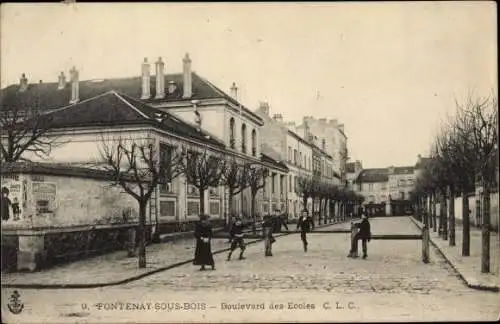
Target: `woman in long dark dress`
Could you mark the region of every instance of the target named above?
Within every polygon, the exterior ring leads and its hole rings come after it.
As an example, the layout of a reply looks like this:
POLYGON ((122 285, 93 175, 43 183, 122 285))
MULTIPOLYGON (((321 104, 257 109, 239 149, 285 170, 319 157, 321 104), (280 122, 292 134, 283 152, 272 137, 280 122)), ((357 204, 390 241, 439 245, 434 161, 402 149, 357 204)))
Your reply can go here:
POLYGON ((200 270, 203 271, 206 265, 210 265, 212 268, 212 270, 215 270, 215 266, 213 257, 211 249, 211 239, 213 235, 213 231, 209 219, 208 215, 200 215, 200 221, 196 224, 194 233, 197 241, 196 242, 195 257, 193 263, 195 265, 199 265, 201 266, 200 270))

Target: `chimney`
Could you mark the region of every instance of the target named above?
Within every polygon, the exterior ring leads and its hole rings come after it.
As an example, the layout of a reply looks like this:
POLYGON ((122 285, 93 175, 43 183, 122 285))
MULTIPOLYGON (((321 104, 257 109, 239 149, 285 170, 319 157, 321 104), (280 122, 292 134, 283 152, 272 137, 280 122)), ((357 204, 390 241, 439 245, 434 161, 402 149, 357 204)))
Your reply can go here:
POLYGON ((155 64, 156 66, 156 94, 155 99, 163 99, 165 96, 165 84, 164 65, 165 65, 161 58, 160 56, 155 64))
POLYGON ((173 94, 176 91, 177 87, 176 83, 173 81, 169 81, 168 85, 168 89, 167 90, 169 94, 173 94))
POLYGON ((79 101, 79 73, 74 66, 73 67, 70 71, 71 87, 72 87, 70 104, 73 104, 79 101))
POLYGON ((58 76, 58 88, 56 89, 60 90, 64 89, 66 86, 66 78, 64 74, 64 72, 60 72, 62 73, 58 76))
POLYGON ((344 132, 344 124, 338 124, 338 129, 342 132, 344 132))
POLYGON ((260 106, 259 109, 267 116, 269 116, 269 104, 265 102, 260 102, 260 106))
POLYGON ((28 87, 28 79, 26 78, 25 73, 22 73, 22 75, 20 79, 20 84, 19 91, 22 92, 26 91, 28 87))
POLYGON ((337 126, 337 119, 332 119, 328 122, 335 127, 337 126))
POLYGON ((192 81, 191 64, 191 60, 188 53, 186 53, 184 58, 183 61, 183 98, 190 98, 192 95, 192 81))
POLYGON ((151 95, 150 92, 150 64, 148 63, 147 58, 144 58, 144 61, 142 65, 142 92, 141 99, 149 99, 151 95))
POLYGON ((238 88, 235 83, 236 82, 233 82, 231 87, 230 90, 231 96, 236 100, 238 100, 237 96, 238 94, 238 88))

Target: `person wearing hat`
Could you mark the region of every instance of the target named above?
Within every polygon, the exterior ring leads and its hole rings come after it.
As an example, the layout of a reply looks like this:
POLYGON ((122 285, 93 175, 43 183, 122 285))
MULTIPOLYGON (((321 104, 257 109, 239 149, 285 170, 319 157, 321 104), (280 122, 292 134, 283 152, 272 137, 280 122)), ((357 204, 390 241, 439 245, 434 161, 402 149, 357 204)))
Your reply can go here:
POLYGON ((263 221, 262 225, 265 247, 265 256, 273 256, 272 251, 272 245, 275 241, 276 240, 273 236, 273 219, 271 215, 265 215, 263 221))
POLYGON ((241 218, 237 218, 232 226, 230 233, 231 240, 231 244, 230 251, 227 258, 227 261, 230 261, 232 253, 233 253, 239 246, 240 250, 239 260, 242 260, 246 258, 242 257, 246 247, 245 247, 243 230, 244 226, 242 222, 241 218))
POLYGON ((308 245, 306 233, 311 231, 311 228, 314 228, 314 224, 312 218, 310 217, 307 209, 303 209, 301 215, 297 223, 297 231, 300 227, 301 236, 301 240, 303 243, 304 252, 307 252, 307 247, 308 245))
POLYGON ((364 212, 362 215, 362 221, 353 225, 359 229, 359 230, 352 242, 351 250, 349 254, 349 257, 357 258, 358 249, 357 244, 358 240, 362 240, 363 259, 367 259, 367 244, 371 239, 371 231, 370 224, 368 220, 367 216, 364 212))
POLYGON ((196 222, 194 234, 196 238, 195 258, 192 264, 201 266, 200 271, 205 270, 205 266, 210 265, 214 271, 215 269, 215 265, 211 248, 211 239, 213 236, 213 230, 209 220, 209 215, 200 215, 200 221, 196 222))

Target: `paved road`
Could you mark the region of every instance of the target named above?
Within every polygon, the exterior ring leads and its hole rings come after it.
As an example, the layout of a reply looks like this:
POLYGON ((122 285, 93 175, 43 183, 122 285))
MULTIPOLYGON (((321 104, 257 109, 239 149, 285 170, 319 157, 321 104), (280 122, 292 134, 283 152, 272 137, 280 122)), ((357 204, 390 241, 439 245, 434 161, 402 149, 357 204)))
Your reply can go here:
MULTIPOLYGON (((500 294, 473 290, 464 285, 443 259, 431 250, 431 264, 422 264, 421 259, 421 246, 419 241, 371 241, 367 260, 346 258, 349 239, 349 234, 310 234, 309 252, 303 252, 298 234, 279 238, 274 248, 274 257, 265 259, 262 245, 249 246, 246 260, 225 262, 225 255, 216 255, 217 271, 198 272, 196 267, 188 265, 154 275, 122 286, 73 291, 63 290, 20 290, 22 300, 27 306, 18 319, 25 322, 83 322, 154 321, 171 322, 188 321, 192 322, 209 321, 224 322, 273 321, 400 321, 489 320, 498 319, 500 311, 500 294), (227 307, 238 307, 239 303, 256 309, 250 310, 228 310, 227 307), (88 305, 89 309, 82 309, 82 302, 88 305)), ((385 218, 372 220, 372 233, 377 234, 390 233, 413 234, 418 233, 416 227, 406 218, 385 218)), ((5 300, 12 291, 6 290, 2 292, 2 314, 10 314, 5 308, 5 300)))

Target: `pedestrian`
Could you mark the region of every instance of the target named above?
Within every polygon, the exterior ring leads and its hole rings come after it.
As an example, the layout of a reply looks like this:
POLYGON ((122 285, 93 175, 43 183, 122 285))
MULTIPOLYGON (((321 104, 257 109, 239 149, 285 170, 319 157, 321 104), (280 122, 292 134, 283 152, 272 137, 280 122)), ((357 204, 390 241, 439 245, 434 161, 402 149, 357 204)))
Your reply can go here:
POLYGON ((213 257, 211 249, 211 239, 213 236, 213 230, 209 220, 209 215, 200 215, 200 220, 196 224, 194 233, 197 241, 196 242, 195 257, 193 263, 195 265, 201 265, 200 271, 204 271, 206 265, 210 265, 212 268, 212 270, 215 270, 215 266, 213 257))
POLYGON ((273 256, 272 251, 272 244, 276 241, 272 234, 273 234, 273 220, 271 216, 269 215, 265 215, 267 216, 264 216, 262 225, 265 247, 265 256, 273 256))
MULTIPOLYGON (((228 227, 228 233, 232 233, 231 232, 233 224, 236 222, 236 217, 234 216, 232 216, 229 222, 228 227)), ((232 241, 231 235, 229 234, 228 243, 231 243, 232 241)))
POLYGON ((16 221, 20 220, 20 216, 19 218, 20 213, 20 209, 18 199, 17 197, 14 197, 12 203, 12 209, 14 217, 14 221, 16 221))
POLYGON ((232 253, 239 247, 240 251, 239 260, 241 260, 245 259, 243 256, 244 252, 246 248, 244 240, 244 235, 243 230, 244 226, 242 222, 241 218, 237 218, 231 229, 230 236, 232 241, 231 244, 230 251, 227 258, 227 261, 230 261, 232 253))
POLYGON ((366 214, 362 213, 362 221, 353 225, 359 229, 359 230, 351 244, 351 250, 349 256, 354 258, 357 257, 358 250, 357 245, 358 240, 362 240, 363 259, 367 259, 367 242, 370 242, 371 238, 371 231, 370 224, 366 215, 366 214))
POLYGON ((9 189, 6 187, 2 187, 1 192, 2 196, 1 197, 1 209, 0 207, 1 213, 1 217, 2 221, 8 221, 10 217, 10 212, 11 202, 8 196, 9 196, 9 189))
POLYGON ((303 243, 303 247, 305 252, 307 252, 307 248, 308 244, 307 240, 306 233, 311 231, 311 229, 315 227, 314 226, 312 218, 310 217, 307 209, 303 209, 301 213, 301 216, 298 221, 297 226, 297 231, 300 227, 301 235, 301 239, 303 243))

